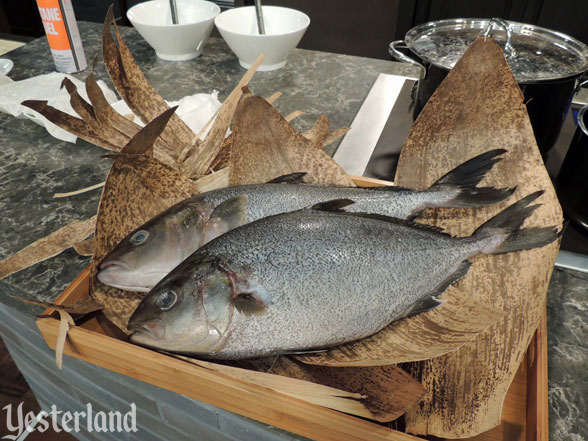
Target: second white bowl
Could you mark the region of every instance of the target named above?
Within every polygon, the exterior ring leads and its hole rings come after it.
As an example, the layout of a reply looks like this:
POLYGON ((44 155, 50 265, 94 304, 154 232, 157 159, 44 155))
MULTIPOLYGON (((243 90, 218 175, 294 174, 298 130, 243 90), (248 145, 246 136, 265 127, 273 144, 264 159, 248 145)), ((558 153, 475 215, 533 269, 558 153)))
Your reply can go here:
POLYGON ((265 58, 258 70, 267 71, 278 69, 285 65, 289 54, 298 44, 310 23, 310 18, 302 12, 289 8, 270 6, 262 6, 266 34, 260 35, 258 31, 255 7, 251 6, 224 11, 215 18, 215 24, 223 38, 231 49, 237 56, 242 67, 249 68, 261 53, 265 53, 265 58))
POLYGON ((213 28, 213 20, 220 12, 219 6, 214 3, 203 0, 177 0, 177 5, 179 20, 179 24, 172 24, 169 0, 152 0, 135 5, 127 11, 127 17, 139 33, 155 50, 157 56, 165 60, 176 61, 189 60, 200 55, 203 47, 213 28))

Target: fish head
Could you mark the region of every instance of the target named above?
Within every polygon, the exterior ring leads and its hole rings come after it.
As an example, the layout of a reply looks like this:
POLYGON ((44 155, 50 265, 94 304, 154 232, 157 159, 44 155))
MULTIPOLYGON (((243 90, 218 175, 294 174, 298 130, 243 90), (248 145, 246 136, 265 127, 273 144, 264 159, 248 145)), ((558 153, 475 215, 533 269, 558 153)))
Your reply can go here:
POLYGON ((141 345, 169 351, 194 354, 207 354, 221 346, 233 315, 232 299, 233 293, 233 285, 229 274, 223 270, 217 259, 204 258, 194 263, 192 257, 179 266, 148 293, 130 319, 128 329, 133 332, 130 336, 131 341, 141 345))
POLYGON ((210 214, 210 210, 203 204, 186 205, 164 212, 133 231, 114 248, 101 262, 97 276, 98 280, 104 284, 125 290, 147 292, 162 279, 185 258, 197 249, 201 244, 205 222, 210 214))

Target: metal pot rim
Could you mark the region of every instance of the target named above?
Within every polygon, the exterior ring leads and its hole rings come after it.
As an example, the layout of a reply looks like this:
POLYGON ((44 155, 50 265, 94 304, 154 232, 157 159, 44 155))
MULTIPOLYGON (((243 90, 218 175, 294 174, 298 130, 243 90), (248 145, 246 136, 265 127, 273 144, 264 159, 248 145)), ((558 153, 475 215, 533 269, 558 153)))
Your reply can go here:
MULTIPOLYGON (((542 83, 547 81, 568 79, 580 76, 588 70, 588 46, 574 38, 562 33, 538 26, 511 21, 507 21, 514 35, 532 35, 553 42, 558 42, 557 46, 563 50, 575 53, 582 62, 566 73, 549 75, 539 78, 532 78, 515 74, 518 83, 522 84, 533 83, 542 83)), ((480 35, 488 25, 492 19, 484 18, 459 18, 434 21, 419 25, 409 30, 405 36, 405 45, 424 62, 446 70, 451 70, 455 61, 450 65, 433 57, 428 56, 416 49, 414 44, 417 39, 441 29, 446 30, 459 30, 466 29, 479 30, 480 35)), ((463 46, 464 52, 467 46, 463 46)))

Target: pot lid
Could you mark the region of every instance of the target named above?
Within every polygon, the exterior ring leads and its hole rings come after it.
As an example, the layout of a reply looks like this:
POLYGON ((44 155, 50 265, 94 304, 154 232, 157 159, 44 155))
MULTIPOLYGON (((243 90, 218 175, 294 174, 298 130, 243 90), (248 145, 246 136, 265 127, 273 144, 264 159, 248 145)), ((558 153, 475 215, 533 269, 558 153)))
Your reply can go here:
POLYGON ((504 48, 506 57, 517 82, 524 83, 561 79, 582 74, 588 70, 588 47, 580 41, 561 33, 537 26, 497 19, 448 19, 422 24, 408 31, 405 37, 406 45, 424 61, 445 69, 450 70, 472 42, 486 30, 486 35, 491 35, 504 48), (509 51, 507 33, 511 34, 509 51), (508 32, 504 29, 508 26, 508 32), (489 27, 491 21, 493 26, 489 27))

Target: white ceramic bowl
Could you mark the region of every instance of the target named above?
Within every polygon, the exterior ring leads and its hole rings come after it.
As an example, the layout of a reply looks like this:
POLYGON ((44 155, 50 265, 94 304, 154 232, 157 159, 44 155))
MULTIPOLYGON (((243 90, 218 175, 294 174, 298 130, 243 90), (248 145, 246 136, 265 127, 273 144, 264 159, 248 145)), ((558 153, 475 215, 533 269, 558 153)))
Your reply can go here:
POLYGON ((165 60, 176 61, 188 60, 199 56, 206 41, 211 33, 214 19, 220 12, 219 6, 212 2, 201 0, 177 0, 177 5, 179 24, 172 25, 171 12, 168 0, 152 0, 135 5, 127 11, 127 17, 139 33, 155 50, 157 56, 165 60))
POLYGON ((289 54, 297 45, 304 34, 310 23, 310 19, 306 14, 290 8, 267 6, 262 6, 266 34, 260 35, 258 31, 255 8, 251 6, 232 9, 223 12, 216 17, 215 24, 223 38, 231 49, 237 56, 242 67, 249 68, 261 53, 265 53, 265 58, 259 69, 261 71, 266 71, 278 69, 285 65, 289 54))
POLYGON ((12 60, 4 58, 0 58, 0 74, 3 75, 7 75, 12 69, 14 64, 12 60))

